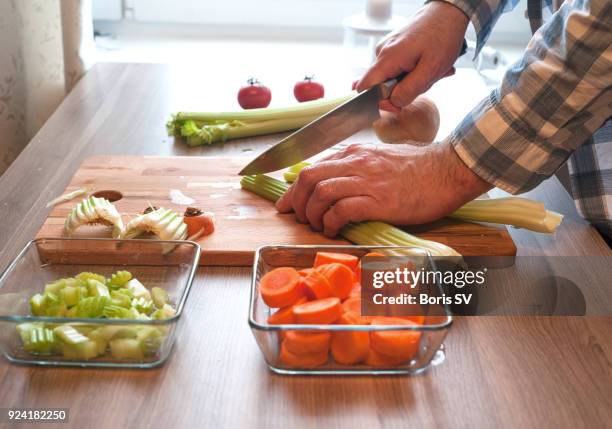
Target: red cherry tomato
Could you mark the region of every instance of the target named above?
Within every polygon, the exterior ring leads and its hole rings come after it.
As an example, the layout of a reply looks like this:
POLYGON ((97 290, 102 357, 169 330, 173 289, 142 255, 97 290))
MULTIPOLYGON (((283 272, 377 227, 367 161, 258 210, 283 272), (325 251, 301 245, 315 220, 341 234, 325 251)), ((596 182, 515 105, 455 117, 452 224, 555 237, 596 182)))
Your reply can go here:
POLYGON ((300 102, 309 101, 319 99, 324 97, 324 88, 322 84, 313 80, 315 78, 312 76, 307 76, 301 81, 296 83, 294 87, 294 95, 296 99, 300 102))
POLYGON ((238 93, 237 99, 240 106, 244 109, 264 108, 269 105, 272 97, 270 89, 254 78, 250 78, 247 82, 247 85, 242 86, 238 93))

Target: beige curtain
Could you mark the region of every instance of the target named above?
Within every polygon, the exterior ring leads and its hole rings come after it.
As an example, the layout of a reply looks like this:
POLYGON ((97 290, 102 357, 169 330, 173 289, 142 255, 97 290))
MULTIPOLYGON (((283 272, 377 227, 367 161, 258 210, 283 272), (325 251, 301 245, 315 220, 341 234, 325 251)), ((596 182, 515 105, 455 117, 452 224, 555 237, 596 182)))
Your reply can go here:
POLYGON ((45 122, 91 64, 93 53, 93 28, 91 10, 91 0, 0 0, 0 175, 4 172, 45 122))

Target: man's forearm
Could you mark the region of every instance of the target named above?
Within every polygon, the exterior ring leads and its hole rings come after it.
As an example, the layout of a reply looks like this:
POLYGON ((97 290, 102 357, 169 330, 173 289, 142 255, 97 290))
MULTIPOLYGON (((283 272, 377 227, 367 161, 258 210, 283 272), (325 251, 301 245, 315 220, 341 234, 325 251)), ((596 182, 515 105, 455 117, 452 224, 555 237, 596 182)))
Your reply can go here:
POLYGON ((509 69, 504 78, 500 89, 494 91, 473 110, 449 137, 457 153, 470 168, 486 181, 514 194, 529 190, 554 173, 579 145, 588 139, 612 114, 612 34, 610 30, 612 23, 612 3, 605 0, 595 0, 563 5, 550 22, 534 35, 522 59, 509 69))

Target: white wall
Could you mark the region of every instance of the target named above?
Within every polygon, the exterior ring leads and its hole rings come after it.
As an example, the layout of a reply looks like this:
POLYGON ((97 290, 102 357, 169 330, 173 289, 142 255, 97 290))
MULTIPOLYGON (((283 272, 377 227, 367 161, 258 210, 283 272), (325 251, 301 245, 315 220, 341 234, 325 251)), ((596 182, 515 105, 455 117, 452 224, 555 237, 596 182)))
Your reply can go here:
MULTIPOLYGON (((137 23, 179 25, 178 32, 200 33, 204 35, 218 32, 224 35, 231 34, 236 36, 254 34, 262 34, 281 27, 286 33, 296 37, 339 40, 342 34, 341 22, 344 17, 364 11, 365 0, 163 0, 124 0, 128 9, 125 16, 137 23)), ((525 44, 530 38, 529 26, 524 16, 527 1, 523 0, 513 12, 502 16, 491 38, 492 43, 502 43, 525 44)), ((122 0, 94 0, 94 20, 108 20, 120 18, 122 0)), ((394 12, 401 15, 410 15, 422 5, 421 0, 394 0, 393 4, 394 12)), ((157 30, 172 32, 172 25, 157 30)), ((469 35, 474 38, 472 31, 469 35)))

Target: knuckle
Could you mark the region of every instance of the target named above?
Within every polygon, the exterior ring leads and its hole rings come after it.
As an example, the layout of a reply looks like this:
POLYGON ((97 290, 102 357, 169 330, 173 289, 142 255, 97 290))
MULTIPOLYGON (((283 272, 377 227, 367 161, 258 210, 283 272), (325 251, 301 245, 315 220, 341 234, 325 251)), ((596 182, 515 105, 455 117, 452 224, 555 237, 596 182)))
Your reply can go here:
POLYGON ((334 205, 334 213, 336 217, 340 222, 344 224, 345 223, 350 219, 351 209, 350 204, 348 204, 344 201, 340 201, 334 205))
POLYGON ((332 185, 324 182, 321 182, 316 185, 312 195, 318 200, 326 201, 331 199, 333 194, 334 189, 332 185))
POLYGON ((298 178, 299 184, 308 186, 313 184, 314 176, 314 174, 313 167, 306 167, 299 173, 298 178))

